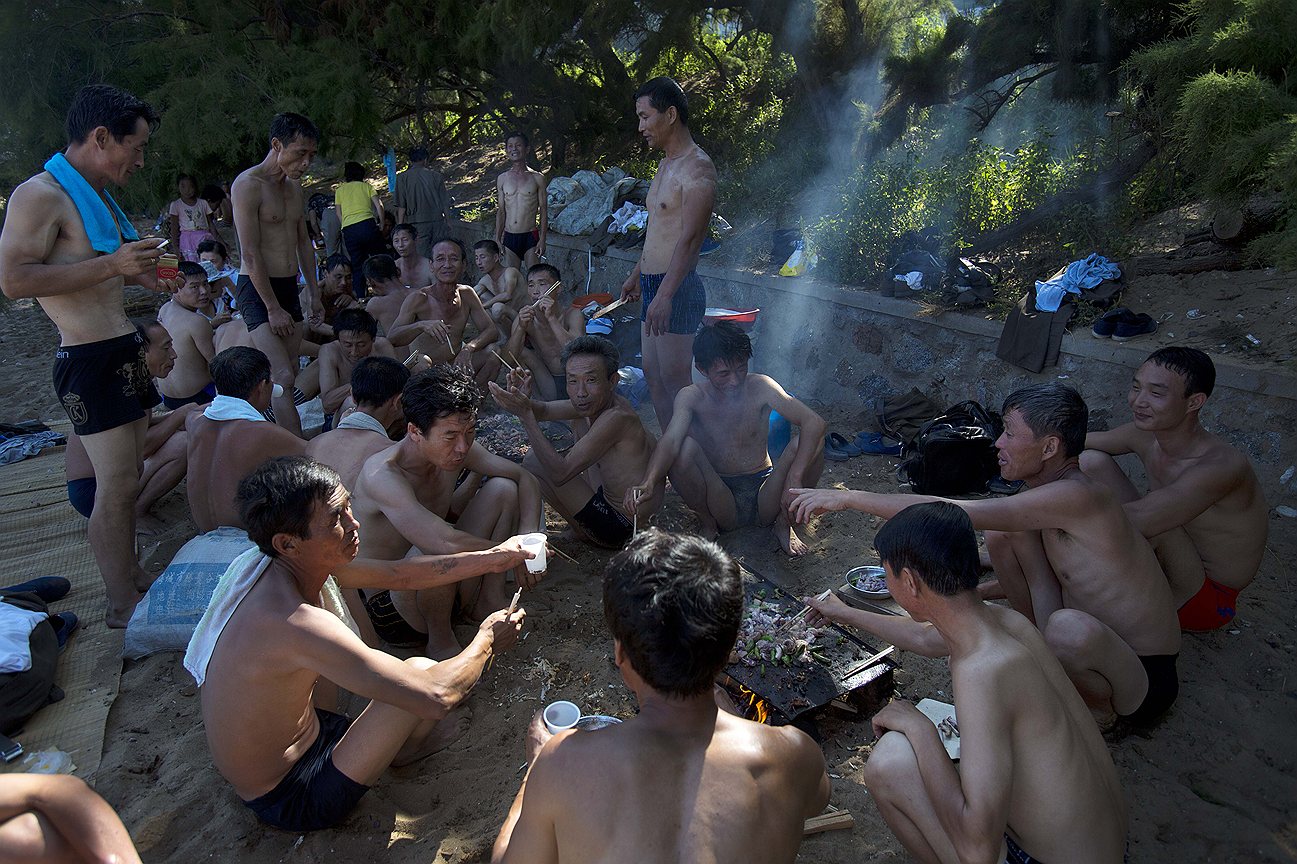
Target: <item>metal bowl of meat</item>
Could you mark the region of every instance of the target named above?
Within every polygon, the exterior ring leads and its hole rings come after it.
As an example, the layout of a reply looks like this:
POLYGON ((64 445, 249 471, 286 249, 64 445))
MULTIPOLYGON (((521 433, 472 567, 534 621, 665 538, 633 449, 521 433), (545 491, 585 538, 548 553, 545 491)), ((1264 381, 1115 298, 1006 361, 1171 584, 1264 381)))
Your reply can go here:
POLYGON ((846 582, 843 592, 864 598, 875 599, 886 598, 890 596, 887 586, 884 567, 868 565, 851 569, 846 575, 846 582))
POLYGON ((586 715, 579 718, 575 728, 588 731, 604 728, 608 726, 619 724, 622 722, 620 719, 606 715, 586 715))

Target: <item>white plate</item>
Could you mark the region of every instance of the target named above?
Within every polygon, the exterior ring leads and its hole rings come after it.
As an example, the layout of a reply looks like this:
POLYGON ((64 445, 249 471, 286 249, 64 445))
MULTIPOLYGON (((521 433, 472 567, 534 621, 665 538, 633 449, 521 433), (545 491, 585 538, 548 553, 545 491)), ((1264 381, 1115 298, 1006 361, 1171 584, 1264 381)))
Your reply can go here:
MULTIPOLYGON (((939 726, 946 718, 951 718, 958 722, 954 705, 931 699, 922 699, 916 706, 935 726, 939 726)), ((960 739, 957 737, 949 740, 940 738, 951 760, 958 760, 960 756, 960 739)))

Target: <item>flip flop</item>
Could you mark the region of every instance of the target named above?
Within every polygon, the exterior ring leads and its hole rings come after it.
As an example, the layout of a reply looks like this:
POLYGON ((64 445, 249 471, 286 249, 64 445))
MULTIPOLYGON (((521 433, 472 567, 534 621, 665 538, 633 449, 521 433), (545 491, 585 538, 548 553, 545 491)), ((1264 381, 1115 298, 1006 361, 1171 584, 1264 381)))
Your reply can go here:
POLYGON ((71 612, 61 612, 50 615, 50 622, 55 631, 59 654, 64 650, 71 635, 79 628, 80 624, 77 616, 71 612))
POLYGON ((856 445, 849 441, 842 435, 836 432, 831 432, 826 436, 824 446, 824 458, 833 461, 844 461, 855 456, 860 455, 861 451, 856 445))
POLYGON ((877 432, 861 431, 856 437, 853 443, 862 454, 891 455, 900 455, 902 451, 902 445, 898 443, 894 445, 885 443, 883 433, 877 432))

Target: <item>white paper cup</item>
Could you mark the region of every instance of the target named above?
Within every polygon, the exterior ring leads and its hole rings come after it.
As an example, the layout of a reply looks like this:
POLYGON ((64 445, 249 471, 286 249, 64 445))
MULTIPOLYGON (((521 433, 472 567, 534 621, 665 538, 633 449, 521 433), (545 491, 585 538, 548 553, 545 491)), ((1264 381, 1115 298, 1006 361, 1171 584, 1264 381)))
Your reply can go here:
POLYGON ((544 708, 543 719, 546 727, 551 734, 556 734, 567 729, 573 728, 581 718, 581 710, 577 705, 569 701, 556 701, 544 708))
POLYGON ((547 554, 546 544, 547 534, 540 532, 523 535, 520 540, 523 548, 532 553, 536 556, 525 561, 527 571, 534 573, 545 571, 547 554))

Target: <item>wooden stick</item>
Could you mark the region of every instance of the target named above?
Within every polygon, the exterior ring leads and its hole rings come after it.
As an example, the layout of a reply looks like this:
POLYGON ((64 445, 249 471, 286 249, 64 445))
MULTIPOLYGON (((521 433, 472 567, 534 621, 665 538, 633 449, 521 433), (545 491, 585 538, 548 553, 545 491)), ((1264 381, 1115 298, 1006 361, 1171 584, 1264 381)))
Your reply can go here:
POLYGON ((551 544, 547 543, 548 549, 556 554, 572 563, 580 565, 579 562, 574 558, 551 544))
POLYGON ((504 350, 506 354, 510 357, 516 367, 521 371, 523 368, 523 364, 519 361, 517 359, 507 347, 505 347, 504 350))
POLYGON ((804 835, 809 835, 826 831, 848 829, 854 827, 854 818, 850 812, 845 810, 835 810, 830 807, 830 811, 804 821, 804 835))
POLYGON ((628 298, 623 297, 596 311, 591 317, 592 319, 602 317, 606 314, 628 302, 628 298))
POLYGON ((874 665, 879 661, 893 653, 896 649, 894 645, 874 654, 861 663, 839 676, 839 681, 845 681, 854 675, 874 665))
POLYGON ((512 615, 516 611, 523 589, 520 585, 515 593, 508 608, 508 614, 512 615))
POLYGON ((553 294, 556 289, 560 289, 562 286, 562 281, 556 281, 538 300, 547 298, 553 294))
POLYGON ((501 355, 493 349, 489 349, 501 362, 507 368, 513 371, 517 371, 518 367, 512 365, 501 355))
MULTIPOLYGON (((797 622, 802 620, 811 612, 811 607, 805 606, 801 611, 778 627, 771 635, 776 635, 781 633, 792 627, 797 622)), ((831 589, 827 589, 815 598, 818 601, 825 601, 832 593, 831 589)))

